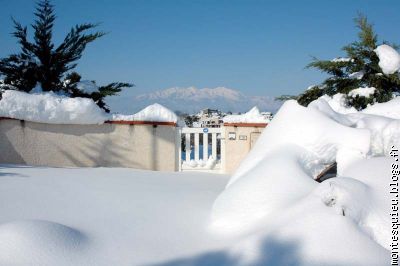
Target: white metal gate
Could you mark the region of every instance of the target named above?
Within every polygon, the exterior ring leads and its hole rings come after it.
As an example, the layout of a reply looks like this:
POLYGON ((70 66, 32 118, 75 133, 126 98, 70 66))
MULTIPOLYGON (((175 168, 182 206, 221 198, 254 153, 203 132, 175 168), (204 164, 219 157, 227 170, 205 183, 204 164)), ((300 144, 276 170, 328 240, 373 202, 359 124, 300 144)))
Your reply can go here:
POLYGON ((178 130, 177 146, 179 150, 179 171, 193 171, 216 172, 223 172, 224 166, 224 154, 225 144, 222 132, 223 132, 222 128, 193 128, 185 127, 178 130))

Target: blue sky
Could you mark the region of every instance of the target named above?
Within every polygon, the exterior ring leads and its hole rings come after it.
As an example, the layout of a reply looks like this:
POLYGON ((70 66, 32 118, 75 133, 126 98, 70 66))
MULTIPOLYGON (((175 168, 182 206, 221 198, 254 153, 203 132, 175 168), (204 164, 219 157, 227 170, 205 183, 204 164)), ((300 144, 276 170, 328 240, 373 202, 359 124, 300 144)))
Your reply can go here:
MULTIPOLYGON (((182 87, 195 86, 199 88, 223 86, 239 90, 249 95, 266 95, 297 94, 305 88, 322 80, 323 76, 315 70, 303 69, 312 56, 329 59, 342 55, 340 47, 356 39, 356 30, 352 19, 361 11, 373 22, 381 40, 400 43, 400 1, 235 1, 193 1, 160 1, 146 0, 138 1, 70 0, 66 1, 54 0, 57 16, 55 34, 56 42, 60 41, 72 25, 84 22, 101 22, 99 29, 110 33, 88 47, 77 69, 85 79, 96 79, 99 84, 115 81, 132 82, 136 84, 135 93, 140 93, 177 86, 182 87)), ((13 29, 10 16, 28 26, 33 20, 32 13, 36 2, 27 0, 0 0, 2 11, 0 18, 0 57, 17 50, 16 42, 10 35, 13 29)))

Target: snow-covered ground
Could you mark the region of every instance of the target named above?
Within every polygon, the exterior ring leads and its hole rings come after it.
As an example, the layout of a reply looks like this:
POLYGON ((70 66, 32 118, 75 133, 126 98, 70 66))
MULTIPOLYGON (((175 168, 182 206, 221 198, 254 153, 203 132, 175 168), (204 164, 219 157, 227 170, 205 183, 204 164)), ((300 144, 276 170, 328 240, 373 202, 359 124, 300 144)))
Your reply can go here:
POLYGON ((306 108, 293 101, 286 101, 232 177, 207 174, 153 172, 114 168, 75 169, 13 166, 1 166, 0 171, 0 265, 90 265, 225 266, 244 265, 248 266, 319 265, 338 266, 378 266, 390 264, 391 225, 391 197, 389 184, 393 174, 392 165, 396 163, 390 155, 400 144, 400 111, 397 97, 390 102, 375 104, 360 112, 345 106, 342 95, 320 97, 306 108), (319 183, 313 180, 326 166, 337 162, 338 177, 319 183))
POLYGON ((4 166, 0 167, 0 265, 151 265, 168 262, 175 259, 194 256, 227 245, 226 241, 206 231, 210 210, 213 202, 227 182, 227 176, 198 173, 167 173, 113 168, 76 169, 14 166, 4 166))

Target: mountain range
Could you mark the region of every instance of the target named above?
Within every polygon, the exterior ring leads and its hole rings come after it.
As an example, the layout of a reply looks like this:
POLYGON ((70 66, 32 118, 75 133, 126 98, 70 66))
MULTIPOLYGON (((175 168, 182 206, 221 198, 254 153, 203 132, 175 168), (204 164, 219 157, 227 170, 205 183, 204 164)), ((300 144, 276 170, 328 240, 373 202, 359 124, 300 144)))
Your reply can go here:
POLYGON ((187 113, 196 113, 201 110, 206 108, 217 109, 227 112, 245 112, 256 106, 262 111, 267 111, 274 112, 280 107, 281 103, 274 100, 274 98, 269 96, 248 96, 239 91, 223 87, 211 88, 206 88, 200 89, 193 87, 183 88, 175 87, 128 97, 109 98, 107 102, 113 111, 123 113, 135 112, 153 103, 158 103, 172 110, 187 113))

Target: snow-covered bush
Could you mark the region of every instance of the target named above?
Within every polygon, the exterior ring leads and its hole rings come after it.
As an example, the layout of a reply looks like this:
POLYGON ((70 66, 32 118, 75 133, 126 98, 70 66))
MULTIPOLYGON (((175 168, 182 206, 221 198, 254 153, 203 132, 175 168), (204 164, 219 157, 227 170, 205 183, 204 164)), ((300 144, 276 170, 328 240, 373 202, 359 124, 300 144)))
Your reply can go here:
POLYGON ((372 25, 368 23, 367 18, 361 15, 356 20, 359 29, 358 40, 342 48, 347 53, 345 57, 336 58, 332 60, 319 60, 316 58, 307 66, 310 68, 315 68, 328 75, 328 78, 324 80, 321 84, 306 90, 298 96, 291 97, 297 99, 299 103, 305 106, 325 94, 332 96, 339 93, 345 95, 345 100, 346 106, 352 107, 361 110, 372 104, 377 103, 386 102, 392 99, 394 94, 400 94, 400 75, 397 73, 400 68, 400 55, 394 48, 386 44, 378 45, 378 39, 376 34, 374 33, 372 25), (370 88, 374 88, 373 92, 370 88))
POLYGON ((27 28, 14 20, 13 19, 15 31, 13 33, 21 47, 21 51, 17 54, 12 54, 5 58, 0 59, 0 76, 4 77, 4 82, 20 91, 29 92, 47 92, 51 91, 63 94, 70 97, 92 98, 96 104, 107 112, 110 111, 104 101, 104 97, 115 95, 125 87, 133 87, 130 83, 113 82, 94 91, 96 85, 88 82, 75 83, 80 81, 80 75, 75 72, 69 73, 77 66, 77 62, 82 56, 87 45, 106 34, 103 32, 87 32, 97 27, 96 24, 87 23, 73 27, 60 45, 56 46, 53 41, 53 29, 55 18, 56 18, 53 6, 49 0, 42 0, 37 3, 36 11, 34 14, 36 18, 32 26, 35 38, 32 43, 28 39, 27 28))

